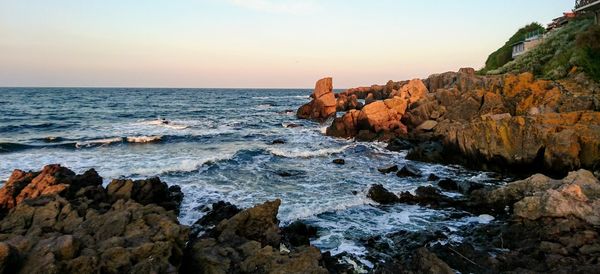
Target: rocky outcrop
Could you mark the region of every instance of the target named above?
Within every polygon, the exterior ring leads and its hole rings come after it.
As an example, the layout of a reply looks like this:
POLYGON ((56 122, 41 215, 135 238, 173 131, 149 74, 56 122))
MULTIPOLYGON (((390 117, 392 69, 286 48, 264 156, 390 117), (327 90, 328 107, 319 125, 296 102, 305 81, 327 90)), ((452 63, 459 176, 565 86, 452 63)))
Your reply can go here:
MULTIPOLYGON (((361 110, 351 110, 341 117, 334 120, 332 125, 327 129, 326 134, 330 136, 345 138, 349 138, 356 137, 362 140, 388 140, 394 137, 406 135, 406 127, 402 124, 401 119, 409 105, 417 101, 427 93, 427 89, 421 80, 414 79, 401 85, 398 90, 394 90, 395 84, 391 81, 384 90, 392 89, 388 95, 382 100, 377 100, 373 93, 369 93, 370 99, 361 110)), ((385 95, 378 95, 380 99, 385 95)))
POLYGON ((304 105, 298 109, 297 113, 297 117, 303 119, 310 119, 319 121, 323 121, 331 117, 334 117, 336 113, 338 104, 335 96, 333 92, 333 87, 332 78, 326 78, 319 80, 316 84, 315 89, 311 97, 313 100, 309 103, 304 105))
MULTIPOLYGON (((139 196, 133 196, 127 200, 112 197, 102 186, 102 180, 92 169, 80 175, 58 165, 49 165, 39 172, 28 172, 16 171, 0 192, 4 208, 9 210, 0 222, 0 254, 0 264, 4 269, 4 273, 146 273, 172 273, 178 270, 188 236, 188 228, 180 225, 174 212, 152 203, 145 205, 136 200, 139 196)), ((167 191, 166 185, 162 186, 153 185, 161 191, 167 191)), ((166 201, 153 200, 158 203, 166 201)))
MULTIPOLYGON (((275 200, 240 212, 229 218, 223 219, 212 229, 192 240, 188 246, 186 264, 183 272, 190 273, 320 273, 327 273, 327 270, 320 265, 321 255, 318 249, 309 245, 291 246, 284 246, 276 217, 281 200, 275 200)), ((213 216, 221 214, 210 214, 213 216)))

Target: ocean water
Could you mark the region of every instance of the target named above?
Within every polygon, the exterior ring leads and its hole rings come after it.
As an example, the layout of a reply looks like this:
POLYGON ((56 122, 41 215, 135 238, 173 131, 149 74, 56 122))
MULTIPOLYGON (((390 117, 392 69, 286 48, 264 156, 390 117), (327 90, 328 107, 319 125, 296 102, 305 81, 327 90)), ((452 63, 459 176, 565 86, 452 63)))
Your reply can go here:
POLYGON ((142 178, 158 176, 167 183, 181 185, 185 195, 180 221, 185 224, 191 224, 204 214, 205 206, 222 199, 245 208, 277 197, 283 201, 278 217, 283 224, 302 220, 319 227, 319 236, 312 243, 335 254, 346 251, 361 257, 366 255, 361 239, 402 230, 430 230, 445 227, 449 233, 469 224, 480 222, 482 218, 468 215, 460 220, 448 217, 457 212, 450 210, 437 210, 408 205, 380 206, 365 197, 369 186, 378 183, 395 192, 413 191, 419 186, 430 185, 426 178, 431 172, 441 177, 495 184, 494 174, 471 171, 460 167, 412 162, 405 159, 406 152, 388 152, 383 143, 363 143, 324 136, 324 125, 295 118, 295 110, 309 100, 310 90, 202 89, 0 88, 0 180, 7 180, 13 169, 38 170, 46 164, 60 163, 79 173, 94 167, 104 179, 105 184, 116 178, 142 178), (398 178, 394 174, 382 175, 376 169, 393 164, 409 164, 423 171, 424 178, 398 178), (331 160, 345 158, 346 165, 334 165, 331 160), (275 140, 285 140, 285 144, 271 144, 275 140), (293 128, 285 127, 291 124, 301 125, 293 128))

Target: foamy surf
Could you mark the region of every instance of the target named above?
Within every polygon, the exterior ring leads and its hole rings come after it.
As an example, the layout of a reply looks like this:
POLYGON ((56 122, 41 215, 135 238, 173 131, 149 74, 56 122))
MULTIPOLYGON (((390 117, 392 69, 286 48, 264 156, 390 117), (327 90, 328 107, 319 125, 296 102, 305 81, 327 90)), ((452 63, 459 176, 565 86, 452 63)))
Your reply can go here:
POLYGON ((126 137, 126 141, 129 143, 151 143, 158 142, 162 140, 163 136, 157 135, 153 136, 140 136, 130 137, 126 137))
POLYGON ((181 130, 189 128, 189 126, 184 124, 178 123, 172 121, 160 119, 155 120, 147 121, 146 121, 139 123, 145 125, 158 126, 172 129, 181 130))
POLYGON ((75 148, 81 148, 95 146, 103 146, 115 143, 118 143, 123 142, 124 139, 121 137, 115 137, 113 138, 100 139, 85 141, 77 142, 75 146, 77 147, 75 148))
POLYGON ((277 148, 269 147, 268 150, 271 154, 282 157, 291 158, 310 158, 342 153, 351 146, 346 146, 339 148, 326 148, 314 150, 304 150, 300 148, 277 148))

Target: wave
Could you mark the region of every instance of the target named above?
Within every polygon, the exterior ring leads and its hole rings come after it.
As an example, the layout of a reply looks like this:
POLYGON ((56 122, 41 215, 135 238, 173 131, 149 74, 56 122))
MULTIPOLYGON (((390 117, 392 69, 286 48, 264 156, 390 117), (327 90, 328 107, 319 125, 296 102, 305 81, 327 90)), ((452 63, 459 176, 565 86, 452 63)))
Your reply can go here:
POLYGON ((163 136, 159 135, 154 135, 156 136, 142 136, 130 137, 126 137, 125 140, 129 143, 152 143, 159 142, 162 140, 163 136))
POLYGON ((75 146, 76 146, 76 148, 88 147, 97 146, 103 146, 115 143, 121 143, 123 142, 125 138, 119 137, 113 137, 115 138, 98 139, 86 141, 77 142, 75 146))
POLYGON ((159 119, 155 120, 140 122, 140 124, 147 125, 158 126, 172 129, 181 130, 186 129, 190 127, 191 126, 166 120, 162 119, 159 119))
POLYGON ((65 143, 46 145, 34 145, 15 143, 0 143, 0 154, 5 153, 12 153, 31 149, 52 148, 56 148, 71 149, 76 147, 76 143, 72 142, 70 143, 65 143))
POLYGON ((342 153, 351 146, 348 145, 340 148, 329 148, 314 150, 303 150, 296 148, 284 149, 286 148, 267 148, 270 153, 274 155, 283 157, 288 158, 310 158, 342 153))

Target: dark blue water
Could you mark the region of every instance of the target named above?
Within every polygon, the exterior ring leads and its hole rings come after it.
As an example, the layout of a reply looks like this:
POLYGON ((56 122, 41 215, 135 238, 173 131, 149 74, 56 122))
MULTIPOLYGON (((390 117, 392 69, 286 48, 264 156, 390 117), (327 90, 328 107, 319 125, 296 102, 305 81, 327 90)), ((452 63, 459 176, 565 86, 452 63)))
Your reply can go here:
POLYGON ((379 183, 396 192, 414 190, 419 186, 431 184, 424 179, 402 179, 393 175, 382 175, 375 169, 392 164, 402 165, 408 162, 426 173, 434 173, 441 177, 486 182, 490 180, 489 174, 474 172, 455 167, 410 162, 404 158, 405 154, 387 151, 382 143, 358 143, 351 140, 334 139, 323 135, 324 125, 296 119, 294 115, 297 108, 308 101, 309 90, 195 89, 140 89, 0 88, 0 180, 6 180, 14 168, 37 170, 46 164, 60 163, 78 172, 94 167, 107 182, 114 178, 127 177, 139 178, 157 176, 168 183, 181 185, 186 196, 180 218, 183 223, 190 224, 202 215, 201 206, 223 200, 245 207, 276 198, 284 200, 278 217, 285 223, 301 219, 321 227, 319 238, 312 243, 334 253, 345 251, 360 255, 365 253, 359 238, 406 229, 417 230, 446 226, 452 229, 481 219, 474 216, 455 221, 447 218, 452 212, 402 205, 381 208, 365 197, 370 184, 379 183), (344 158, 347 165, 340 166, 331 163, 335 158, 344 158), (272 145, 276 139, 286 140, 286 144, 272 145), (301 127, 288 128, 290 123, 301 127), (282 172, 292 176, 281 176, 282 172))

